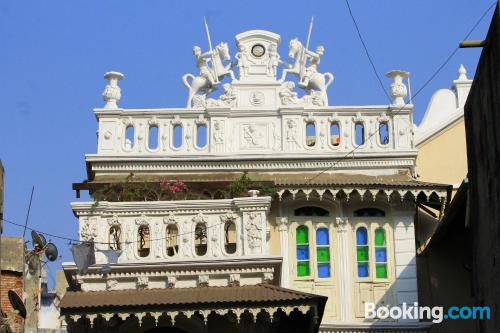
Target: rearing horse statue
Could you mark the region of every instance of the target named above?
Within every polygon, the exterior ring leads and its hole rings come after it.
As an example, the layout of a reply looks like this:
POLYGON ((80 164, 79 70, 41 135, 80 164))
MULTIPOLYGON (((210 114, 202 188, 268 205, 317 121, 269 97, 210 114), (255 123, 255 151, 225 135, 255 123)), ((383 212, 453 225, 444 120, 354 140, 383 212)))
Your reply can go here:
POLYGON ((299 79, 299 85, 310 94, 312 91, 316 91, 320 93, 324 106, 328 105, 327 87, 333 82, 334 78, 333 74, 328 72, 320 73, 316 70, 319 63, 319 58, 323 53, 323 47, 319 47, 315 53, 305 49, 300 41, 296 37, 289 42, 289 57, 295 60, 292 66, 289 68, 283 70, 282 76, 280 81, 284 82, 288 73, 296 75, 299 79), (306 64, 308 58, 310 61, 309 65, 306 64))
POLYGON ((200 92, 206 96, 209 93, 215 90, 217 85, 226 75, 230 76, 232 80, 236 80, 234 73, 231 68, 232 64, 231 63, 224 65, 223 61, 229 61, 230 59, 229 49, 227 43, 223 42, 217 45, 213 51, 209 51, 202 54, 200 48, 196 46, 193 48, 193 52, 196 58, 197 66, 200 70, 200 74, 196 76, 190 73, 183 75, 182 80, 184 84, 188 89, 188 95, 187 108, 193 107, 192 106, 193 97, 200 92), (213 63, 211 67, 207 64, 210 62, 213 63), (187 79, 192 79, 190 84, 187 79))

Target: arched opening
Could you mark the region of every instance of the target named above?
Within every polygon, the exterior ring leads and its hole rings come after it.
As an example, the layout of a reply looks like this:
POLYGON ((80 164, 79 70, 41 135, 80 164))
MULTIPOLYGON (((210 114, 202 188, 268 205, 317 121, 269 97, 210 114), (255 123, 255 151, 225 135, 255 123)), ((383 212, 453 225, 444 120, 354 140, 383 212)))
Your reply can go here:
POLYGON ((196 130, 196 146, 199 148, 204 148, 207 144, 207 126, 204 124, 198 124, 196 130))
POLYGON ((305 207, 301 207, 294 210, 294 215, 297 216, 311 216, 328 217, 329 215, 329 211, 320 207, 312 206, 303 206, 305 207))
POLYGON ((149 127, 148 136, 148 145, 149 149, 157 149, 158 147, 159 141, 158 130, 158 126, 154 125, 152 125, 149 127))
POLYGON ((110 227, 109 232, 109 248, 113 250, 121 250, 121 229, 118 225, 114 225, 110 227))
POLYGON ((146 257, 149 255, 150 251, 150 231, 149 226, 145 225, 141 225, 138 229, 137 239, 138 247, 137 246, 139 258, 140 257, 146 257))
POLYGON ((225 252, 228 254, 233 254, 236 252, 237 246, 236 241, 237 237, 236 232, 236 226, 234 222, 232 221, 226 221, 224 225, 224 234, 225 248, 225 252))
POLYGON ((383 145, 387 145, 389 142, 389 128, 387 123, 385 122, 383 122, 379 124, 379 139, 381 144, 383 145))
POLYGON ((330 125, 330 141, 332 146, 338 146, 340 143, 340 127, 338 122, 332 122, 330 125))
POLYGON ((365 142, 365 131, 364 124, 360 122, 355 124, 355 144, 358 146, 363 145, 365 142))
POLYGON ((128 149, 132 149, 134 145, 135 133, 134 126, 130 125, 129 124, 126 128, 125 133, 125 148, 128 149))
POLYGON ((385 230, 380 227, 375 230, 374 234, 375 252, 375 263, 376 265, 375 270, 375 274, 376 278, 388 278, 387 265, 387 252, 386 237, 385 230))
POLYGON ((178 251, 178 229, 176 225, 174 224, 169 224, 166 228, 166 248, 167 256, 171 257, 177 255, 178 251))
POLYGON ((363 278, 369 276, 369 253, 368 238, 367 229, 364 227, 359 227, 356 231, 356 249, 357 267, 358 277, 363 278))
POLYGON ((178 124, 173 127, 173 139, 172 137, 173 147, 175 148, 179 148, 182 146, 183 138, 183 129, 181 125, 179 124, 178 124))
POLYGON ((204 256, 207 252, 207 228, 205 223, 197 223, 195 227, 195 252, 197 256, 204 256))
POLYGON ((316 127, 314 122, 308 122, 306 126, 306 145, 310 147, 311 147, 315 146, 316 142, 316 127))
POLYGON ((370 208, 362 208, 354 211, 354 217, 385 217, 385 211, 381 210, 381 209, 369 207, 370 208))
POLYGON ((316 249, 318 278, 327 278, 331 276, 330 261, 330 248, 329 233, 328 229, 323 227, 316 230, 316 242, 317 247, 316 249))
POLYGON ((301 226, 297 227, 296 232, 296 247, 297 269, 297 276, 299 277, 310 276, 310 264, 309 245, 309 241, 308 228, 302 224, 301 226))

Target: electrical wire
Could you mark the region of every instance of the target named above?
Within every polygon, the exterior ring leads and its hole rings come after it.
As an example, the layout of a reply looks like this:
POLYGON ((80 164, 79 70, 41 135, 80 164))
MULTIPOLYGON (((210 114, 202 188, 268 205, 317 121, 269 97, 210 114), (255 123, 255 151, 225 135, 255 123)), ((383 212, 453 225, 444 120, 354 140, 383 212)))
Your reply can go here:
MULTIPOLYGON (((449 62, 460 48, 457 46, 448 56, 445 60, 422 85, 412 97, 413 99, 420 94, 420 93, 439 73, 449 62)), ((350 6, 348 0, 345 0, 352 19, 364 48, 371 65, 377 78, 380 83, 382 82, 374 64, 361 34, 357 23, 350 6)), ((359 144, 337 161, 335 161, 329 166, 311 178, 306 181, 306 185, 321 175, 330 170, 334 167, 342 160, 349 157, 352 153, 354 159, 354 153, 364 144, 359 144)), ((497 3, 496 1, 491 4, 476 22, 463 39, 466 40, 473 32, 488 13, 497 3)), ((397 110, 393 111, 392 114, 397 115, 410 103, 407 102, 397 110)), ((366 137, 365 141, 377 134, 381 130, 378 128, 366 137)), ((382 84, 381 86, 387 97, 388 95, 382 84)))
MULTIPOLYGON (((348 0, 345 0, 351 17, 356 28, 360 40, 363 45, 365 52, 384 93, 390 99, 382 83, 380 76, 377 71, 362 35, 351 8, 348 0)), ((416 92, 413 96, 414 99, 439 73, 448 63, 458 51, 460 47, 456 47, 449 55, 446 59, 433 73, 416 92)), ((324 173, 330 170, 342 160, 347 158, 352 154, 354 158, 355 151, 363 145, 357 145, 353 149, 326 168, 318 173, 313 177, 308 179, 306 183, 307 184, 324 173)), ((73 238, 54 234, 34 229, 30 227, 26 227, 26 229, 34 231, 43 235, 67 241, 71 243, 78 244, 87 242, 73 238)), ((497 3, 496 1, 490 5, 469 31, 463 39, 466 40, 473 32, 488 13, 497 3)), ((25 228, 25 226, 4 218, 3 221, 15 226, 25 228)), ((397 114, 403 110, 408 104, 407 102, 397 110, 392 113, 397 114)), ((365 140, 370 138, 377 134, 380 130, 379 128, 370 134, 365 140)), ((94 242, 94 244, 112 245, 113 242, 94 242)), ((197 231, 184 232, 186 233, 176 234, 178 236, 193 234, 197 231)), ((206 227, 207 229, 223 225, 225 222, 206 227)), ((141 241, 127 241, 126 244, 138 243, 141 241)), ((149 239, 152 241, 162 240, 165 238, 159 238, 157 239, 149 239)))
MULTIPOLYGON (((27 227, 28 230, 36 232, 43 235, 67 241, 72 244, 88 243, 90 241, 84 241, 64 236, 61 236, 54 234, 27 227)), ((4 218, 3 221, 9 224, 20 227, 25 227, 18 223, 8 220, 4 218)), ((206 229, 214 228, 215 227, 224 225, 227 222, 222 222, 209 226, 207 226, 206 229)), ((94 244, 109 245, 114 245, 114 242, 103 242, 93 241, 94 244)), ((186 232, 178 234, 176 235, 179 236, 187 235, 196 233, 196 230, 192 231, 186 232)), ((124 241, 125 244, 130 244, 139 243, 142 241, 124 241)), ((149 239, 149 241, 157 241, 165 239, 164 237, 161 238, 149 239)))

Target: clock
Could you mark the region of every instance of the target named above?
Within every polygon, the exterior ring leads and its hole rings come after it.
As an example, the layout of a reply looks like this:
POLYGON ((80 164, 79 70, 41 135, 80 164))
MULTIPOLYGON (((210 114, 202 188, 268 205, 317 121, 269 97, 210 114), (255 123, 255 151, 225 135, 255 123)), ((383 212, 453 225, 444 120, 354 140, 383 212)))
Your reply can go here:
POLYGON ((251 51, 252 55, 258 58, 262 57, 265 53, 265 49, 263 45, 259 44, 255 44, 251 49, 251 51))

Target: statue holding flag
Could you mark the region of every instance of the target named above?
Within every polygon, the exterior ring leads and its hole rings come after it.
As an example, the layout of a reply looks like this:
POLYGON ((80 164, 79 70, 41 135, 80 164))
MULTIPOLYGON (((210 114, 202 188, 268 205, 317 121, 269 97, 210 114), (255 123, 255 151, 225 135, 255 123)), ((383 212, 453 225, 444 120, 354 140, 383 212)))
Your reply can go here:
POLYGON ((306 46, 304 47, 297 37, 292 39, 289 44, 289 57, 295 60, 293 64, 288 68, 283 70, 281 82, 285 82, 287 73, 295 74, 299 79, 299 87, 305 90, 310 95, 317 99, 320 95, 321 103, 315 103, 324 106, 328 105, 327 88, 332 83, 334 78, 332 74, 328 72, 322 73, 318 72, 318 66, 320 62, 320 58, 324 53, 324 46, 318 46, 314 52, 309 50, 309 44, 312 30, 313 18, 311 20, 306 46))
POLYGON ((230 61, 230 57, 228 44, 224 42, 219 43, 213 50, 212 47, 208 26, 205 19, 205 24, 210 50, 202 54, 201 48, 197 46, 193 46, 193 53, 196 59, 196 65, 200 72, 198 76, 189 73, 182 76, 183 84, 189 89, 189 94, 187 104, 188 108, 192 107, 194 96, 200 92, 206 97, 207 94, 215 90, 220 82, 226 75, 230 76, 232 80, 236 80, 234 73, 231 68, 233 64, 229 63, 225 66, 224 61, 230 61), (191 82, 187 81, 191 78, 191 82))

